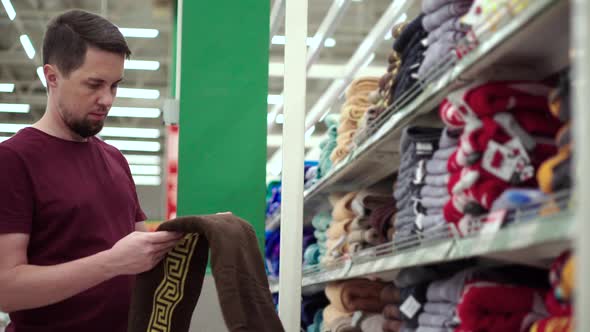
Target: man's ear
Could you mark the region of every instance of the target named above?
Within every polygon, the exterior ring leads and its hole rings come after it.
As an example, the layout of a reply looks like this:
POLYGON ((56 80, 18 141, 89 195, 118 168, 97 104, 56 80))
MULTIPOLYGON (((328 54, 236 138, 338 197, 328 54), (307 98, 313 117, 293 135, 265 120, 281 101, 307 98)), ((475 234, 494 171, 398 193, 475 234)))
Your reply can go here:
POLYGON ((58 78, 62 76, 61 75, 55 65, 47 64, 43 66, 43 73, 45 77, 47 84, 48 88, 51 87, 55 88, 58 84, 58 78))

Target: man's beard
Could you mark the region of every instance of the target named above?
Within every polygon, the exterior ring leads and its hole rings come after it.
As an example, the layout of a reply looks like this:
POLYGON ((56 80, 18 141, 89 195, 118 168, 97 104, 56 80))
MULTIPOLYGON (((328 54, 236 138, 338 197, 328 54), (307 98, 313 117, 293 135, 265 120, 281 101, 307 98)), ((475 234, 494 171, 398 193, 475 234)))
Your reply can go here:
POLYGON ((88 138, 89 137, 94 136, 99 133, 102 129, 104 125, 104 121, 98 120, 94 120, 84 119, 75 121, 72 119, 66 121, 66 125, 74 132, 80 136, 84 138, 88 138))
POLYGON ((64 122, 68 127, 72 131, 78 135, 83 138, 86 138, 97 135, 102 129, 104 125, 104 120, 91 120, 87 118, 79 119, 75 119, 71 112, 67 111, 66 109, 62 108, 62 117, 64 122))

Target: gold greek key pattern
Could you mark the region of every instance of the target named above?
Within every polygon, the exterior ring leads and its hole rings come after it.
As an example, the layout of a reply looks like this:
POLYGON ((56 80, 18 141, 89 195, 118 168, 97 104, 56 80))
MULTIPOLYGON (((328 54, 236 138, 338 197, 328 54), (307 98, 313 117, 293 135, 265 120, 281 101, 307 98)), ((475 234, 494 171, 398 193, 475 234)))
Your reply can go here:
POLYGON ((150 320, 147 328, 147 332, 170 332, 172 316, 176 307, 183 297, 186 279, 190 263, 198 238, 198 234, 188 234, 167 254, 164 264, 164 271, 165 275, 154 294, 154 298, 150 320))

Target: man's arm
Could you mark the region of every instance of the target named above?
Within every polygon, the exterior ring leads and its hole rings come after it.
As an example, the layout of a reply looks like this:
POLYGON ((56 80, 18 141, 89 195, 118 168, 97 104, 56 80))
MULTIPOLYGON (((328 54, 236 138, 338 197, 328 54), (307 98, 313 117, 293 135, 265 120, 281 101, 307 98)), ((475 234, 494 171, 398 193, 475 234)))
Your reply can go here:
POLYGON ((134 232, 116 243, 113 248, 90 256, 66 263, 52 266, 41 266, 29 265, 27 261, 27 248, 30 236, 26 234, 0 234, 0 301, 0 311, 9 312, 45 306, 59 302, 82 292, 118 275, 136 274, 149 270, 154 267, 175 244, 180 239, 181 235, 167 232, 156 232, 150 233, 134 232))

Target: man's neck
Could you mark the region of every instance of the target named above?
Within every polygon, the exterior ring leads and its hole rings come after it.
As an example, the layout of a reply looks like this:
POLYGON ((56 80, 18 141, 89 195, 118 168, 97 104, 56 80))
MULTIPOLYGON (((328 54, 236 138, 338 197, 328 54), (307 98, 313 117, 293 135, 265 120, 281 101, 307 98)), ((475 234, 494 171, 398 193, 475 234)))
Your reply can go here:
POLYGON ((82 137, 71 130, 65 123, 59 114, 56 108, 52 107, 48 99, 48 105, 44 114, 40 120, 33 125, 33 127, 44 132, 49 135, 65 140, 79 142, 85 142, 89 140, 82 137))

